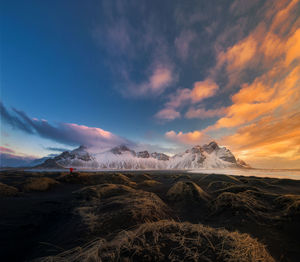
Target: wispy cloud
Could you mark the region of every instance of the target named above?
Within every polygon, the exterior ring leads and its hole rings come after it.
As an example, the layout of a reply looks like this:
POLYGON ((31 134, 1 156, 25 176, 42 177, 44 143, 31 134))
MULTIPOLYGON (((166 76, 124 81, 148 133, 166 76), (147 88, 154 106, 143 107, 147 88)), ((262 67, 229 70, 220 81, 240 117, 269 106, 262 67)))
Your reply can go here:
POLYGON ((6 147, 0 146, 0 152, 3 153, 13 153, 11 154, 15 153, 15 151, 11 149, 6 147))
POLYGON ((156 114, 155 117, 160 119, 171 120, 180 117, 180 113, 176 110, 183 106, 187 105, 196 104, 207 98, 214 96, 219 88, 215 82, 208 78, 203 81, 199 81, 194 83, 193 89, 188 89, 188 88, 176 90, 178 91, 174 94, 170 95, 169 101, 165 102, 165 107, 156 114))
POLYGON ((171 57, 167 38, 161 29, 161 24, 160 17, 155 15, 155 13, 148 12, 149 4, 146 2, 142 3, 138 1, 128 1, 111 1, 103 2, 101 14, 103 18, 102 22, 96 25, 92 34, 94 38, 99 44, 103 52, 109 54, 107 62, 111 69, 115 83, 116 90, 126 97, 140 98, 160 95, 177 81, 177 74, 171 57))
POLYGON ((192 42, 196 37, 196 33, 190 30, 183 30, 180 34, 175 40, 175 44, 178 56, 184 61, 186 60, 189 55, 190 47, 190 46, 192 42))
POLYGON ((225 107, 223 107, 215 109, 211 109, 205 110, 207 109, 201 107, 199 108, 191 108, 186 112, 185 117, 189 119, 193 118, 204 119, 222 116, 226 114, 227 108, 225 107))
POLYGON ((142 97, 151 95, 154 96, 160 95, 162 93, 169 87, 177 81, 177 76, 174 72, 172 66, 165 64, 155 64, 148 75, 146 80, 140 83, 132 82, 127 75, 127 89, 123 90, 124 96, 137 97, 142 97))

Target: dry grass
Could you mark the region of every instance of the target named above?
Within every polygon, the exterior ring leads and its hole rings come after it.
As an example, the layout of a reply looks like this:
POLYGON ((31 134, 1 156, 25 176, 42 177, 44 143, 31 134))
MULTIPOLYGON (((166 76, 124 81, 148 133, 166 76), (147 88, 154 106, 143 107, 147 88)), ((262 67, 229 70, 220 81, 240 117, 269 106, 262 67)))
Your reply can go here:
POLYGON ((48 190, 55 185, 59 184, 60 183, 51 178, 45 177, 38 177, 36 178, 28 178, 22 186, 23 190, 28 192, 31 191, 46 191, 48 190))
POLYGON ((73 262, 77 262, 81 261, 85 262, 100 261, 104 262, 113 261, 146 261, 180 261, 241 262, 252 262, 256 261, 267 262, 274 262, 274 260, 269 254, 264 245, 252 238, 247 234, 241 234, 237 232, 232 232, 222 229, 215 229, 198 224, 182 223, 164 220, 159 222, 143 224, 133 231, 122 232, 117 235, 112 241, 108 242, 103 239, 94 242, 82 248, 76 248, 65 252, 53 257, 48 257, 42 258, 37 261, 46 262, 60 262, 64 261, 73 262))
POLYGON ((229 192, 224 192, 217 196, 217 198, 212 201, 211 204, 212 215, 217 215, 218 219, 222 219, 223 223, 226 219, 230 221, 235 218, 238 219, 239 223, 251 220, 257 223, 265 222, 276 218, 272 213, 271 206, 267 205, 256 196, 258 193, 254 191, 249 190, 244 192, 235 193, 229 192))
POLYGON ((0 195, 1 197, 5 196, 3 197, 10 196, 16 196, 18 193, 18 189, 16 187, 10 186, 0 182, 0 195))
POLYGON ((241 182, 237 177, 229 175, 223 175, 213 174, 209 174, 199 179, 199 183, 205 185, 207 185, 212 182, 217 181, 221 181, 230 183, 235 184, 241 184, 241 182))
POLYGON ((191 180, 192 178, 190 175, 186 174, 182 175, 177 175, 174 177, 174 179, 175 177, 174 182, 177 182, 183 180, 191 180))
POLYGON ((147 174, 134 174, 136 175, 132 175, 131 178, 133 181, 138 182, 142 182, 146 180, 151 180, 152 178, 147 174))
POLYGON ((228 209, 229 208, 237 209, 242 208, 254 212, 254 209, 258 207, 263 208, 263 206, 253 197, 249 194, 243 193, 237 193, 225 192, 221 194, 213 201, 213 203, 212 207, 216 210, 219 210, 224 208, 228 209))
POLYGON ((196 184, 194 182, 188 181, 179 181, 170 188, 167 193, 167 198, 171 201, 176 201, 191 202, 189 201, 198 202, 207 202, 210 198, 210 196, 200 187, 196 184))
POLYGON ((243 185, 232 185, 228 187, 223 188, 219 190, 216 190, 215 193, 220 193, 218 194, 225 192, 235 193, 239 193, 251 190, 251 191, 262 192, 259 188, 253 186, 245 185, 241 184, 243 185))
POLYGON ((210 182, 207 186, 207 190, 212 191, 220 190, 226 188, 228 188, 234 185, 235 184, 229 183, 231 182, 219 181, 214 181, 210 182))
POLYGON ((124 229, 126 229, 148 221, 157 221, 161 219, 169 218, 169 208, 164 203, 156 194, 140 190, 136 190, 123 185, 107 185, 107 184, 84 188, 76 193, 82 201, 81 202, 79 207, 74 210, 75 214, 79 215, 80 219, 83 223, 90 233, 94 234, 98 233, 103 235, 124 229))
POLYGON ((98 200, 110 197, 117 196, 128 193, 135 192, 135 190, 130 187, 124 185, 108 184, 102 184, 98 185, 85 187, 73 193, 77 196, 78 199, 86 201, 97 200, 98 200))
POLYGON ((288 216, 300 215, 300 195, 284 195, 275 199, 276 204, 283 210, 283 215, 288 216))
POLYGON ((79 173, 67 174, 60 177, 58 180, 65 183, 78 184, 90 185, 107 184, 118 184, 136 186, 136 183, 132 182, 131 181, 128 177, 120 173, 89 173, 81 172, 79 173))
POLYGON ((66 183, 84 184, 87 185, 94 185, 107 183, 116 184, 130 185, 135 186, 136 184, 132 182, 131 181, 128 177, 120 173, 103 173, 97 174, 80 172, 80 173, 67 174, 60 177, 59 181, 66 183))
POLYGON ((161 183, 155 180, 146 180, 141 183, 139 184, 142 186, 150 187, 154 187, 160 185, 161 185, 161 183))

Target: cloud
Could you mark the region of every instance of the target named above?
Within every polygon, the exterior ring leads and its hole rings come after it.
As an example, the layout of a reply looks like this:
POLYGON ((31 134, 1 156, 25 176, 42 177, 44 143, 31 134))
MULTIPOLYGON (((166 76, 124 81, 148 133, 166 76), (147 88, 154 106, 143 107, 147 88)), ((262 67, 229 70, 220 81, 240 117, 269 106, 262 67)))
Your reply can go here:
POLYGON ((65 148, 51 147, 47 147, 44 149, 57 152, 62 152, 67 151, 69 150, 65 148))
POLYGON ((160 95, 177 81, 177 76, 167 35, 163 32, 161 22, 160 16, 153 12, 148 11, 152 7, 151 3, 146 2, 142 4, 138 1, 126 1, 110 1, 103 2, 99 21, 92 32, 92 36, 99 45, 103 54, 103 58, 110 67, 115 88, 119 92, 126 98, 135 98, 154 97, 160 95))
POLYGON ((278 167, 275 162, 286 163, 286 167, 290 166, 299 168, 300 120, 300 54, 298 48, 300 41, 300 31, 299 27, 300 21, 298 14, 300 10, 299 1, 287 1, 283 2, 266 2, 261 9, 261 22, 243 38, 222 49, 216 49, 217 58, 216 65, 209 72, 209 77, 217 82, 221 74, 226 76, 224 83, 226 88, 220 91, 224 95, 231 93, 231 105, 210 110, 206 110, 200 106, 197 110, 192 107, 186 114, 187 118, 205 115, 210 116, 216 115, 224 110, 221 116, 214 124, 203 129, 185 133, 169 132, 167 136, 175 140, 187 142, 191 140, 187 134, 193 134, 200 137, 204 134, 210 134, 217 133, 222 144, 232 148, 237 155, 248 160, 261 164, 264 160, 271 167, 278 167))
POLYGON ((205 119, 215 117, 219 117, 225 115, 227 109, 224 107, 219 108, 215 109, 210 109, 206 110, 205 108, 201 108, 202 107, 195 109, 196 108, 191 108, 186 112, 185 117, 189 119, 194 118, 205 119))
POLYGON ((36 157, 28 155, 20 154, 14 150, 7 147, 0 146, 0 167, 14 167, 25 166, 31 163, 36 157))
POLYGON ((205 79, 204 81, 199 81, 194 83, 194 87, 191 92, 191 96, 192 102, 199 102, 206 98, 213 96, 215 94, 219 87, 218 86, 213 80, 209 79, 205 79))
POLYGON ((245 15, 250 10, 258 5, 260 1, 258 0, 254 0, 250 1, 246 0, 234 0, 230 7, 230 12, 235 15, 245 15))
POLYGON ((15 151, 11 149, 6 147, 0 146, 0 152, 3 153, 13 153, 11 154, 15 153, 15 151))
POLYGON ((125 96, 138 97, 148 95, 158 95, 164 92, 166 88, 170 87, 173 84, 177 81, 177 77, 175 73, 173 71, 172 66, 169 65, 157 64, 151 71, 146 81, 139 84, 135 83, 130 83, 130 81, 128 78, 128 85, 127 89, 124 94, 125 96))
POLYGON ((13 108, 15 115, 9 113, 3 105, 2 106, 3 110, 1 112, 1 116, 4 121, 13 127, 21 130, 27 133, 32 134, 38 135, 41 137, 45 138, 61 143, 68 145, 76 146, 81 145, 85 145, 89 147, 108 148, 121 144, 133 144, 128 140, 103 129, 94 127, 89 127, 84 125, 80 125, 72 123, 60 123, 56 125, 52 125, 45 120, 34 119, 30 118, 23 112, 13 108))
POLYGON ((277 114, 285 114, 285 111, 289 111, 289 108, 292 109, 298 104, 299 98, 300 66, 297 66, 291 71, 287 73, 285 69, 280 67, 275 70, 271 70, 264 75, 255 79, 253 83, 244 85, 232 98, 233 104, 227 108, 227 116, 220 118, 214 126, 216 128, 224 128, 233 127, 248 123, 261 117, 267 115, 277 112, 277 114), (277 82, 273 83, 274 78, 278 80, 277 82))
POLYGON ((206 143, 211 140, 209 136, 208 136, 204 133, 199 131, 195 131, 186 133, 180 132, 176 133, 176 132, 172 130, 170 131, 165 133, 165 137, 168 139, 177 143, 186 144, 184 145, 189 145, 202 144, 206 143))
POLYGON ((239 69, 244 68, 247 64, 254 56, 256 54, 257 44, 254 38, 250 35, 250 36, 242 40, 236 44, 229 48, 224 52, 220 52, 218 55, 218 64, 219 68, 221 65, 226 64, 227 70, 229 72, 239 69))
POLYGON ((175 40, 175 45, 177 52, 178 56, 183 60, 185 61, 187 58, 189 54, 190 45, 192 42, 196 37, 196 33, 190 30, 183 30, 180 34, 175 40))
POLYGON ((0 102, 0 112, 2 120, 5 121, 13 127, 24 131, 28 133, 33 133, 32 129, 29 127, 22 121, 16 116, 10 114, 5 107, 1 101, 0 102))
POLYGON ((194 104, 198 103, 207 98, 214 96, 219 88, 217 84, 212 80, 208 78, 203 81, 199 81, 194 83, 193 89, 183 88, 185 89, 179 89, 173 94, 169 95, 169 101, 165 102, 165 107, 155 115, 156 118, 170 120, 180 117, 180 113, 176 109, 189 104, 194 104))
POLYGON ((281 160, 282 167, 291 168, 300 167, 299 163, 300 159, 300 112, 294 113, 281 118, 275 118, 271 116, 267 116, 252 124, 247 125, 238 129, 237 132, 231 135, 225 136, 221 139, 224 144, 230 145, 237 154, 250 161, 261 164, 264 160, 269 162, 270 167, 275 164, 273 167, 278 167, 276 164, 276 160, 281 160), (282 160, 286 160, 289 164, 289 167, 287 164, 283 165, 282 160))
POLYGON ((164 109, 163 109, 156 114, 155 117, 159 119, 172 120, 173 120, 180 117, 180 113, 175 110, 172 108, 166 108, 164 109))
POLYGON ((0 152, 0 166, 3 167, 17 167, 26 166, 36 159, 35 157, 27 156, 20 156, 8 153, 4 153, 0 152))

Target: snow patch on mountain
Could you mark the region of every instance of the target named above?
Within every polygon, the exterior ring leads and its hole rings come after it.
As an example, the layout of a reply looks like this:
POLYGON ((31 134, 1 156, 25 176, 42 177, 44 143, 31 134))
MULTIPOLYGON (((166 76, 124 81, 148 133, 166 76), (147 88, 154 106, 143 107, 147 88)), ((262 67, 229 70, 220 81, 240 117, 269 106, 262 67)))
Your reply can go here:
POLYGON ((51 163, 56 166, 98 169, 187 169, 210 168, 221 168, 244 167, 248 167, 246 163, 240 160, 237 161, 234 155, 227 148, 218 146, 216 142, 212 142, 202 146, 198 145, 181 153, 170 157, 162 153, 144 151, 136 152, 125 145, 118 146, 106 151, 98 153, 90 152, 87 147, 83 146, 71 151, 66 151, 61 154, 60 155, 46 161, 38 167, 47 167, 51 166, 51 163))

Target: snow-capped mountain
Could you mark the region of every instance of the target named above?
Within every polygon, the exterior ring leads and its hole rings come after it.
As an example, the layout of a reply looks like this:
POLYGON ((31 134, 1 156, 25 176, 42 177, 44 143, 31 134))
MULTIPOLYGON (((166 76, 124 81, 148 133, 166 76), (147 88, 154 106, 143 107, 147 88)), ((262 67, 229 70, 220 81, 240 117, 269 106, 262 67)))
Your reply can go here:
POLYGON ((67 167, 101 169, 186 169, 209 168, 243 167, 249 167, 246 163, 241 160, 236 160, 235 156, 226 147, 219 147, 216 142, 209 142, 211 143, 201 146, 197 145, 192 148, 187 150, 183 153, 177 154, 171 157, 162 153, 144 151, 136 152, 125 145, 121 145, 104 152, 98 153, 89 152, 88 148, 82 146, 72 151, 66 151, 59 155, 51 159, 48 159, 42 164, 36 167, 43 168, 51 168, 67 167))
POLYGON ((198 145, 192 148, 187 150, 183 153, 177 154, 171 158, 168 165, 168 168, 173 169, 185 169, 208 168, 218 168, 235 167, 239 166, 233 154, 227 148, 223 147, 219 147, 216 142, 209 142, 211 143, 201 146, 198 145))
POLYGON ((72 167, 76 167, 81 168, 79 167, 88 168, 98 168, 98 163, 95 159, 93 155, 89 153, 87 148, 84 146, 80 146, 80 147, 74 150, 70 151, 66 151, 57 156, 53 158, 48 159, 42 164, 37 166, 37 167, 48 168, 53 168, 72 167))

